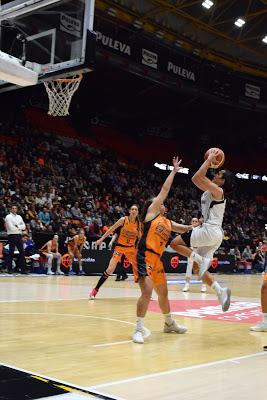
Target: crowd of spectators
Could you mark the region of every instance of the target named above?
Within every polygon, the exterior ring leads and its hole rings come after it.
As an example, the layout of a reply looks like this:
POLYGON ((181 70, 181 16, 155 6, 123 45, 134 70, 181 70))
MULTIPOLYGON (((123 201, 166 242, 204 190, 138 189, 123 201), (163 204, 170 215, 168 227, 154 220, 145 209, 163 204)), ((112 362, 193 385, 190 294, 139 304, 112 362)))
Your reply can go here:
MULTIPOLYGON (((132 204, 142 205, 145 200, 157 193, 166 173, 155 168, 144 168, 121 163, 113 154, 90 148, 86 145, 61 137, 46 133, 34 133, 28 126, 19 125, 7 132, 14 142, 0 145, 0 230, 5 231, 3 219, 12 203, 16 203, 26 225, 27 233, 40 232, 74 234, 79 227, 84 227, 87 236, 101 235, 105 229, 126 213, 132 204)), ((266 206, 251 195, 237 190, 228 201, 224 222, 224 240, 223 245, 226 250, 237 246, 256 245, 258 241, 266 240, 266 233, 264 227, 266 212, 266 206)), ((168 216, 174 220, 186 223, 200 210, 200 192, 192 184, 188 176, 179 174, 167 200, 168 216)), ((3 134, 8 131, 2 127, 3 134)))

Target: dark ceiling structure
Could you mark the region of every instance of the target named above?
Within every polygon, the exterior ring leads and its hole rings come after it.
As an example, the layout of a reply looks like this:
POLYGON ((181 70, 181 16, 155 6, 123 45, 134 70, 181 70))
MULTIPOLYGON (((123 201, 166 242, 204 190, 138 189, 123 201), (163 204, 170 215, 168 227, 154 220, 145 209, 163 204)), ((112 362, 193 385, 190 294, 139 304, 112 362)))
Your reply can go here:
POLYGON ((107 13, 111 16, 134 26, 146 32, 155 34, 160 39, 172 42, 183 49, 198 55, 203 58, 222 64, 233 69, 263 77, 267 77, 267 0, 166 0, 96 0, 96 8, 107 13), (202 3, 212 3, 209 9, 205 8, 202 3), (241 27, 234 24, 239 18, 242 22, 241 27))

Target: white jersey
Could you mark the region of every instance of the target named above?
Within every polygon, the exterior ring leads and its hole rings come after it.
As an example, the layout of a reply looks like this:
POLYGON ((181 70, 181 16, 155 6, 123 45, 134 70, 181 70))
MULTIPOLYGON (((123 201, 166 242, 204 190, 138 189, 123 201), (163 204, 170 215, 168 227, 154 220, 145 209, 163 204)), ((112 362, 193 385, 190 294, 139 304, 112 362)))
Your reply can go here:
POLYGON ((205 191, 202 196, 201 199, 201 206, 202 214, 204 219, 204 223, 209 223, 207 224, 222 226, 226 203, 226 199, 220 200, 215 200, 212 195, 210 191, 205 191))

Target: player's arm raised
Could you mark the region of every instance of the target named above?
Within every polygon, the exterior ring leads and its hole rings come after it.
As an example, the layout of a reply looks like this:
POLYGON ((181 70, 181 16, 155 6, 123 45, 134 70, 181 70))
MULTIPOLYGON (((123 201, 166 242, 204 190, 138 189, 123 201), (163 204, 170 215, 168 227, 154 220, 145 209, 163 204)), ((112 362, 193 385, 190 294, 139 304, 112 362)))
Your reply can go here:
POLYGON ((219 154, 219 150, 213 149, 211 149, 207 158, 192 178, 192 182, 200 189, 203 191, 210 191, 215 199, 221 199, 223 195, 223 190, 217 185, 210 180, 206 175, 211 163, 215 160, 217 155, 219 154))
POLYGON ((148 220, 152 218, 157 214, 160 209, 160 207, 164 202, 167 197, 173 182, 174 178, 176 174, 182 167, 180 167, 182 160, 177 157, 173 157, 173 169, 165 181, 159 193, 153 200, 152 204, 149 206, 147 214, 147 218, 148 220))

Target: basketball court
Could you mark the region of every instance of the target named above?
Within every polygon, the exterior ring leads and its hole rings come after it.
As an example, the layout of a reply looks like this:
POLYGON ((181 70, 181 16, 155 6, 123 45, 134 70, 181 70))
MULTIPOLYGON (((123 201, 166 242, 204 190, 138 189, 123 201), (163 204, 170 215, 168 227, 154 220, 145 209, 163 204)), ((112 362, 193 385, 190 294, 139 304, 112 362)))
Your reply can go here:
POLYGON ((200 283, 196 282, 189 293, 182 292, 184 277, 179 275, 179 284, 176 276, 170 275, 169 280, 169 291, 172 311, 176 319, 188 327, 188 333, 181 335, 163 333, 163 320, 159 310, 156 298, 150 302, 150 310, 146 319, 146 325, 152 332, 143 345, 132 343, 131 336, 135 321, 135 308, 139 290, 132 280, 116 282, 112 278, 102 287, 96 300, 88 300, 88 291, 97 281, 97 277, 40 276, 16 277, 1 276, 0 286, 1 348, 1 361, 3 366, 28 373, 33 376, 64 387, 70 392, 80 390, 78 399, 97 393, 112 399, 143 399, 160 398, 207 399, 231 397, 262 399, 266 380, 266 361, 267 353, 262 351, 267 339, 266 333, 249 332, 249 326, 260 320, 259 294, 262 276, 237 276, 219 275, 219 281, 230 286, 233 293, 232 304, 228 312, 222 313, 214 294, 209 291, 205 294, 200 293, 200 283))
MULTIPOLYGON (((232 289, 233 296, 230 310, 223 314, 213 293, 200 294, 200 282, 196 282, 189 293, 182 293, 183 276, 169 275, 169 294, 172 312, 176 319, 189 328, 185 335, 163 334, 163 320, 156 299, 151 300, 146 325, 151 331, 151 336, 146 339, 143 345, 133 343, 131 337, 135 322, 135 312, 139 289, 132 279, 122 282, 115 282, 112 277, 100 291, 95 300, 88 300, 88 291, 97 283, 98 277, 38 276, 8 276, 0 275, 0 374, 1 386, 0 399, 80 399, 89 398, 116 399, 200 399, 262 399, 266 390, 266 370, 267 352, 262 351, 267 342, 267 333, 249 332, 249 327, 261 320, 260 291, 262 276, 240 276, 220 275, 218 280, 232 289)), ((71 97, 78 88, 84 73, 88 73, 94 69, 95 37, 93 30, 94 14, 94 0, 2 0, 0 12, 1 32, 1 51, 0 92, 10 91, 25 86, 45 84, 50 103, 49 110, 50 115, 67 115, 71 97)))

